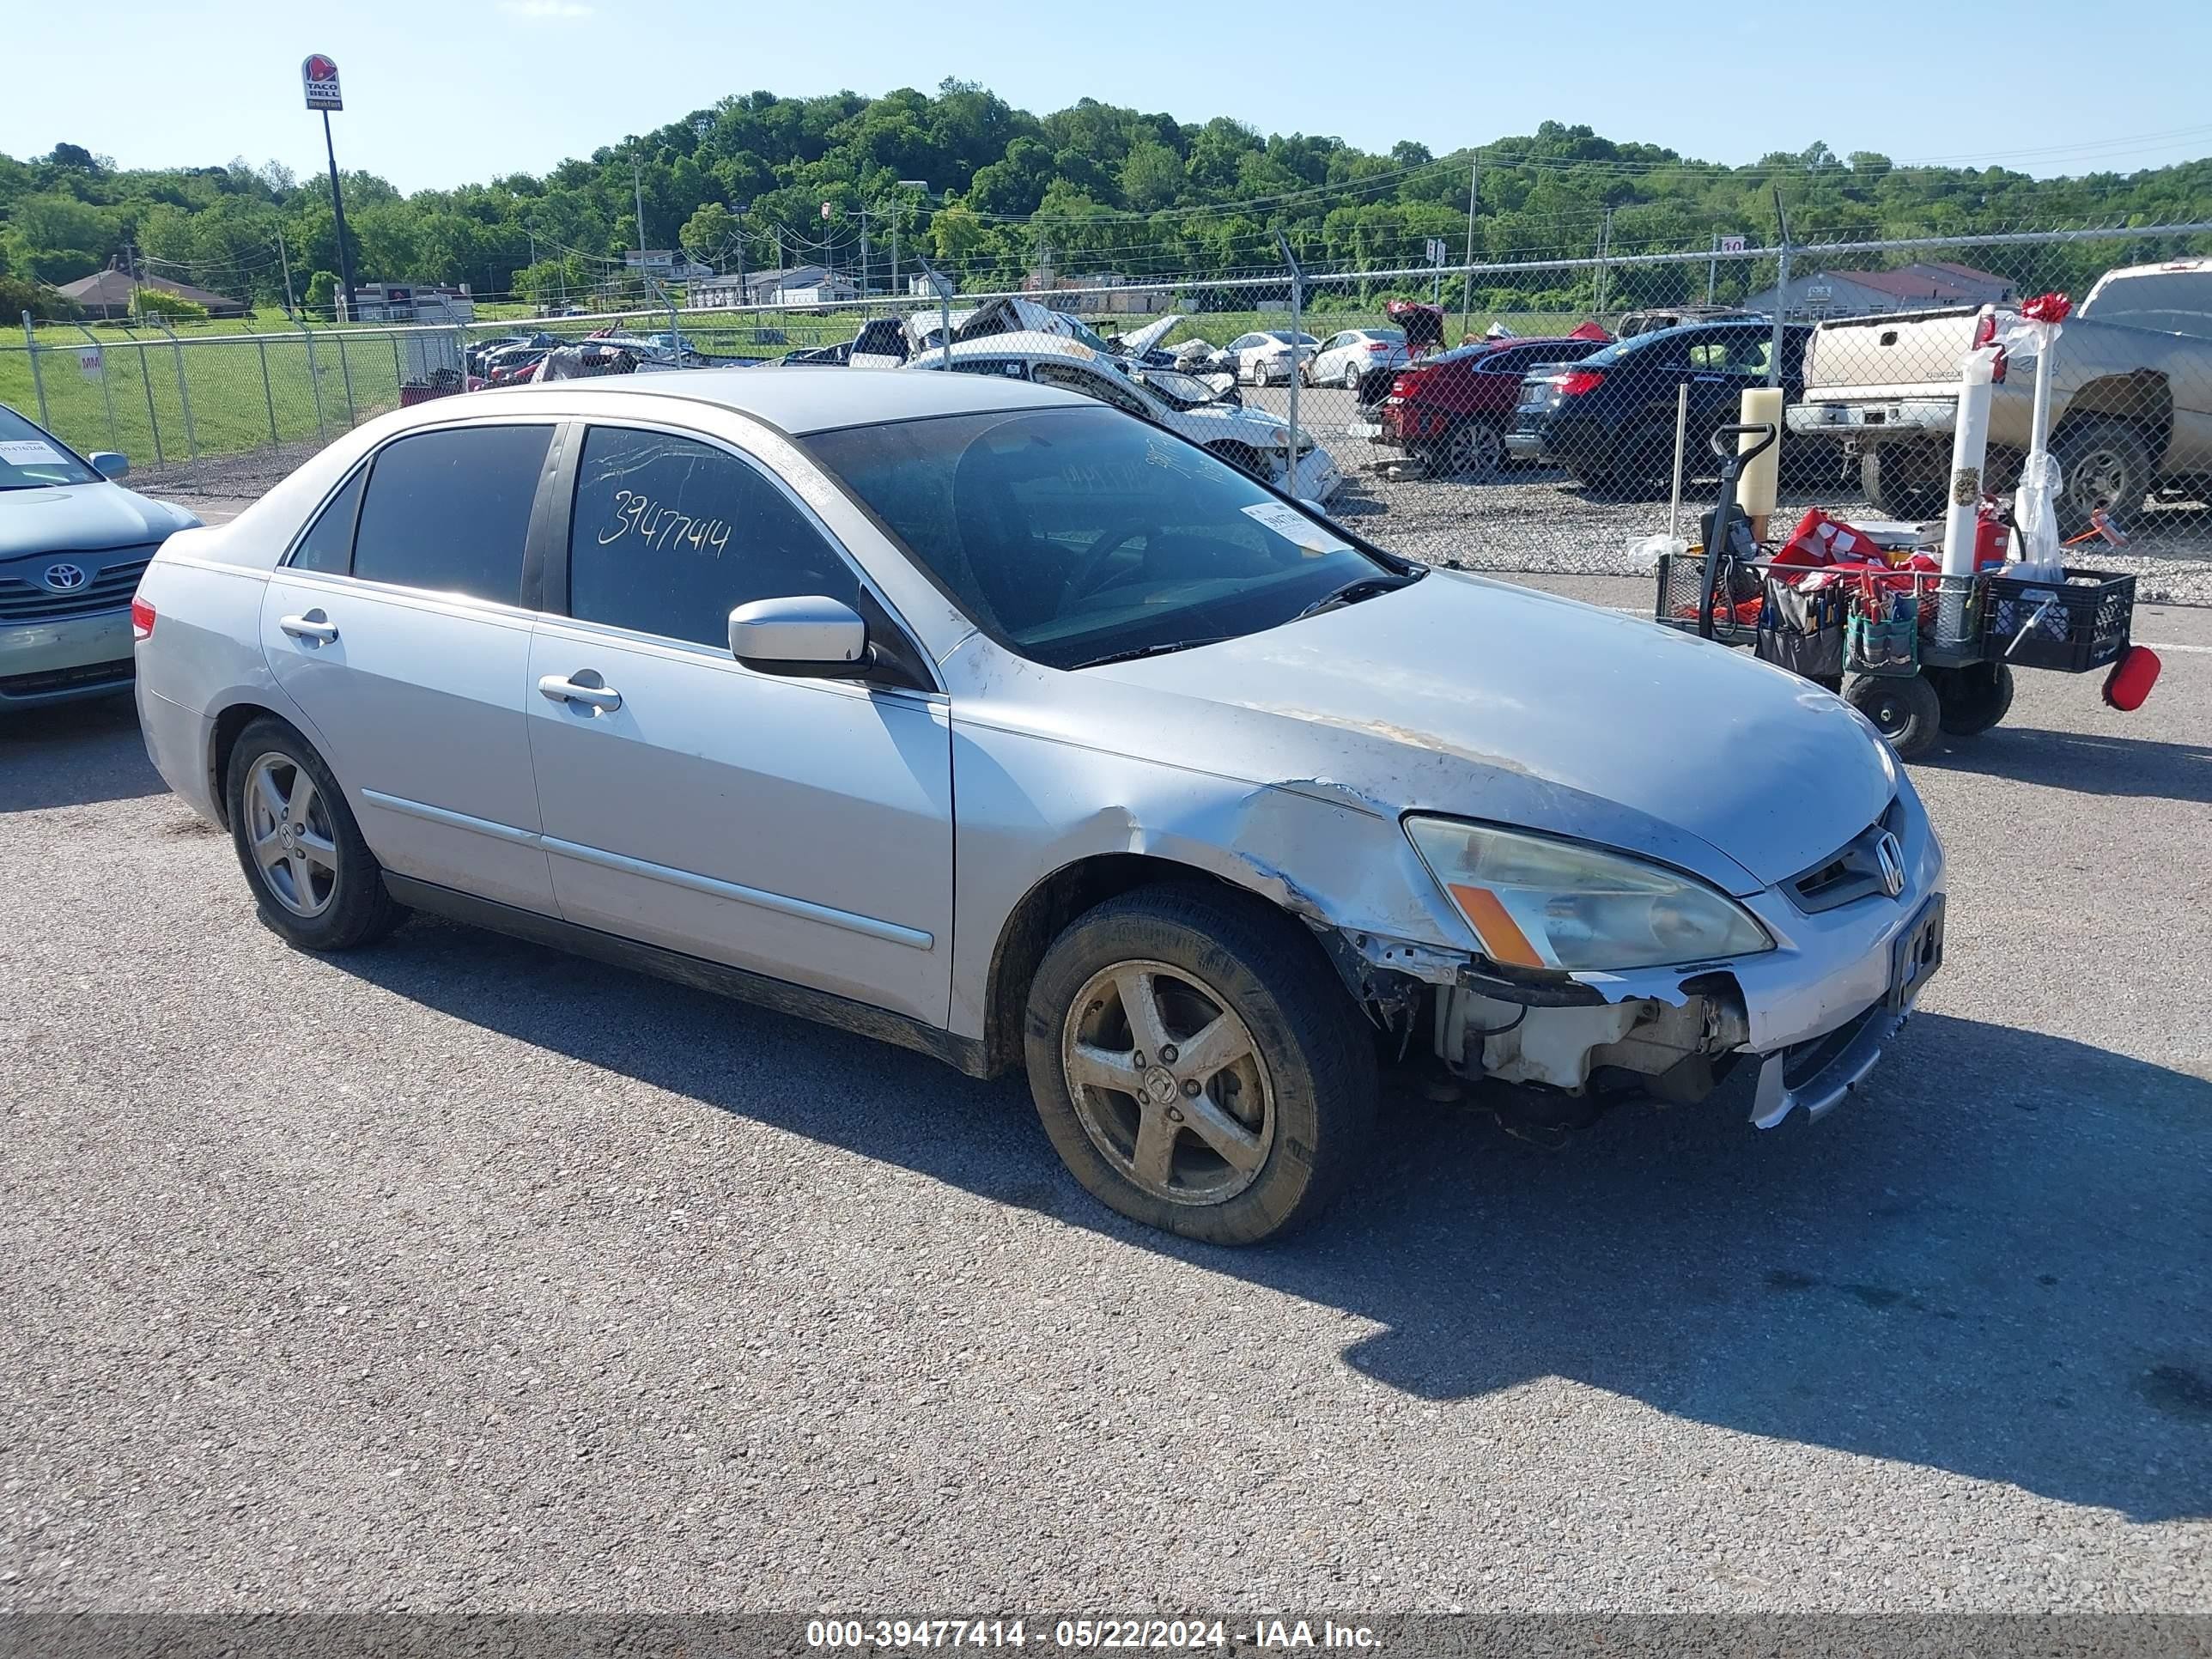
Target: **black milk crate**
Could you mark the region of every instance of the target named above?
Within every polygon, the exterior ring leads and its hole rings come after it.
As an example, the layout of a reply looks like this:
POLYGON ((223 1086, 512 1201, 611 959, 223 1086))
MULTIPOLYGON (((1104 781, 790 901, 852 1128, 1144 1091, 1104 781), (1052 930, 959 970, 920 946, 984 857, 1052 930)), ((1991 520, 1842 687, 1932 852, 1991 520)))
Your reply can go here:
POLYGON ((1984 579, 1981 600, 1984 655, 2017 665, 2081 673, 2106 667, 2129 646, 2136 577, 2069 568, 2063 585, 1993 575, 1984 579))

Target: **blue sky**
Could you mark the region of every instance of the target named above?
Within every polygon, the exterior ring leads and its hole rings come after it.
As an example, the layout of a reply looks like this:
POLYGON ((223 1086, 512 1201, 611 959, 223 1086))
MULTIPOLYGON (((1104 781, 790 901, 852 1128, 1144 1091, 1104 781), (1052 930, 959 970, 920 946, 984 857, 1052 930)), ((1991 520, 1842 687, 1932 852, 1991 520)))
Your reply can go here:
POLYGON ((2109 8, 2028 0, 1994 8, 1842 5, 1679 8, 1620 4, 1321 3, 1321 0, 1116 0, 1095 7, 973 0, 936 10, 910 0, 831 0, 828 5, 665 0, 639 9, 602 0, 444 0, 434 7, 270 8, 217 3, 190 12, 125 0, 103 9, 96 36, 70 6, 27 7, 8 25, 9 66, 0 76, 0 151, 23 157, 68 139, 131 166, 283 161, 304 174, 322 166, 320 125, 301 108, 297 64, 311 49, 340 62, 348 106, 336 119, 341 164, 380 173, 405 191, 536 171, 743 90, 878 92, 962 76, 1039 113, 1088 96, 1194 120, 1226 113, 1265 131, 1329 133, 1372 149, 1411 137, 1441 152, 1562 119, 1723 162, 1826 140, 1838 153, 1878 149, 1900 161, 1999 161, 2040 174, 2129 169, 2211 154, 2212 6, 2201 0, 2136 0, 2109 8), (2041 58, 2050 70, 1999 67, 2041 58))

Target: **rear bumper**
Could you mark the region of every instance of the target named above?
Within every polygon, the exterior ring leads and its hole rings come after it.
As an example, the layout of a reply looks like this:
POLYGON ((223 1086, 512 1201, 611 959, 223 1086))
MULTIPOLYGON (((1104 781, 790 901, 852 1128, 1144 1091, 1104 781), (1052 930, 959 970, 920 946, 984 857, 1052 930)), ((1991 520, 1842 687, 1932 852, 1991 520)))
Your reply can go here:
POLYGON ((222 816, 210 770, 214 720, 151 691, 142 679, 137 687, 137 699, 142 737, 149 759, 171 790, 201 816, 220 823, 222 816))
POLYGON ((1846 403, 1799 403, 1785 410, 1785 424, 1796 435, 1857 439, 1862 444, 1888 440, 1939 439, 1948 441, 1954 430, 1957 411, 1956 399, 1915 398, 1846 403))
POLYGON ((134 674, 128 605, 121 609, 57 621, 0 625, 0 706, 30 707, 112 694, 130 686, 134 674))

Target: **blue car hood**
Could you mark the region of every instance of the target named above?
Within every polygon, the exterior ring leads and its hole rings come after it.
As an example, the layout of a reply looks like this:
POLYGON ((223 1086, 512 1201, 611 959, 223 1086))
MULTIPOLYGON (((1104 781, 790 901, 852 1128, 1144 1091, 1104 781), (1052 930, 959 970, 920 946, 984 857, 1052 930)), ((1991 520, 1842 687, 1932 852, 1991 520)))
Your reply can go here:
POLYGON ((200 519, 185 509, 155 501, 110 482, 0 491, 0 561, 160 543, 173 532, 198 526, 200 519))

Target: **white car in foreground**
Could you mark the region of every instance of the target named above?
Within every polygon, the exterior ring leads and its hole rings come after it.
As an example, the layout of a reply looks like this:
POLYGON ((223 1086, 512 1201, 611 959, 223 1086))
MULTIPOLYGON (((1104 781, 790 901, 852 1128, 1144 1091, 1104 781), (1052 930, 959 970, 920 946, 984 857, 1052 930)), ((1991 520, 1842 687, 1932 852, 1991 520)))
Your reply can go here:
MULTIPOLYGON (((1328 452, 1304 429, 1297 432, 1296 470, 1291 466, 1291 428, 1272 412, 1224 403, 1203 380, 1172 369, 1139 368, 1121 357, 1099 352, 1073 339, 1024 331, 957 342, 951 349, 951 371, 1027 381, 1079 393, 1175 431, 1220 458, 1303 500, 1325 503, 1341 488, 1343 477, 1328 452)), ((945 372, 944 353, 932 349, 908 361, 907 372, 945 372)))

